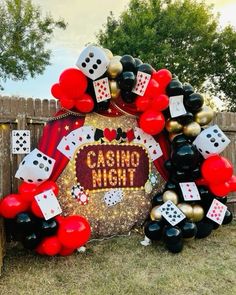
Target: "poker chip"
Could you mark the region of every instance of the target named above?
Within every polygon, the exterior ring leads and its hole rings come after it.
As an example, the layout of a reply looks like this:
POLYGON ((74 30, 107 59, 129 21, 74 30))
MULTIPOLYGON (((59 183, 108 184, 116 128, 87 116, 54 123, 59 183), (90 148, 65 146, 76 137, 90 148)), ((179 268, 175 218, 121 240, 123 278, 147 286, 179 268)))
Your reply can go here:
POLYGON ((149 176, 149 181, 151 182, 152 186, 156 185, 158 182, 158 176, 154 173, 150 173, 149 176))
POLYGON ((79 203, 79 204, 83 205, 87 205, 89 200, 89 195, 85 192, 83 187, 79 184, 75 185, 74 185, 71 190, 71 194, 73 198, 77 200, 79 203))

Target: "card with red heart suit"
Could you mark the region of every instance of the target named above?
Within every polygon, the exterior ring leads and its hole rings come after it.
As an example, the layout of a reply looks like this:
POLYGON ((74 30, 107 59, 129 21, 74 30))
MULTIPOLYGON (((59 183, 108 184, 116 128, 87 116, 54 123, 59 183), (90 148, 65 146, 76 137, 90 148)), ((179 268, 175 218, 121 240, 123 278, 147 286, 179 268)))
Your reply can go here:
POLYGON ((48 190, 44 192, 35 196, 35 199, 41 210, 44 216, 45 220, 48 220, 60 214, 61 214, 62 210, 58 201, 53 191, 54 190, 48 190))
POLYGON ((109 85, 108 78, 104 78, 93 82, 96 98, 97 102, 99 103, 106 100, 111 98, 111 95, 109 85))

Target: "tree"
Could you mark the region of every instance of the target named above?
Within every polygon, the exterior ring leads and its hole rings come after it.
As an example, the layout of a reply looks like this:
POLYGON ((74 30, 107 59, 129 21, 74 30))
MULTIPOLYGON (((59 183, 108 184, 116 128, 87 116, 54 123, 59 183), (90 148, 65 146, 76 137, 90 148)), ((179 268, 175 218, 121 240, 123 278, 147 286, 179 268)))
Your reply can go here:
POLYGON ((47 45, 51 38, 55 28, 65 29, 66 25, 63 20, 59 20, 55 21, 50 15, 43 17, 39 7, 32 4, 31 0, 0 0, 0 71, 0 81, 6 81, 6 79, 19 80, 25 80, 29 74, 32 77, 38 74, 42 74, 46 66, 50 64, 50 50, 45 47, 47 45))
POLYGON ((108 48, 118 55, 130 54, 152 64, 157 69, 165 67, 178 76, 181 81, 185 82, 189 82, 199 90, 207 80, 207 85, 211 85, 210 92, 217 93, 221 91, 232 101, 231 108, 236 110, 236 32, 232 26, 228 26, 223 29, 220 28, 218 15, 213 15, 212 6, 207 5, 203 2, 199 2, 192 0, 171 0, 167 1, 159 0, 131 0, 127 10, 126 9, 117 21, 112 14, 107 18, 107 22, 103 28, 97 35, 98 42, 103 46, 108 48))

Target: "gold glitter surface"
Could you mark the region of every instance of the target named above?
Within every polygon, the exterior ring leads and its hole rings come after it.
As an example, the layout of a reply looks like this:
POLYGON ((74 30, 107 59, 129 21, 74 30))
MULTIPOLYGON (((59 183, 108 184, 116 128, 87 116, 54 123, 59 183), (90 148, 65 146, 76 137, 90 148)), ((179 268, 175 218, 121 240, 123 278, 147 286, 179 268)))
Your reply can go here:
MULTIPOLYGON (((110 190, 103 191, 89 192, 90 198, 87 205, 80 205, 76 199, 72 198, 71 191, 72 187, 77 184, 77 180, 75 176, 75 156, 68 164, 59 178, 57 182, 59 186, 59 194, 58 198, 62 208, 64 215, 81 215, 89 220, 92 230, 92 237, 95 238, 122 234, 128 232, 135 226, 140 226, 149 214, 151 206, 150 201, 155 194, 163 190, 165 182, 152 163, 151 166, 151 172, 157 174, 158 178, 158 183, 150 194, 145 193, 144 189, 137 190, 131 189, 133 188, 123 190, 123 198, 121 202, 113 206, 109 207, 106 204, 103 199, 106 192, 110 190)), ((111 118, 106 117, 96 114, 90 114, 86 116, 85 125, 101 129, 107 128, 112 129, 122 128, 123 131, 127 131, 137 126, 136 118, 126 116, 111 118)))

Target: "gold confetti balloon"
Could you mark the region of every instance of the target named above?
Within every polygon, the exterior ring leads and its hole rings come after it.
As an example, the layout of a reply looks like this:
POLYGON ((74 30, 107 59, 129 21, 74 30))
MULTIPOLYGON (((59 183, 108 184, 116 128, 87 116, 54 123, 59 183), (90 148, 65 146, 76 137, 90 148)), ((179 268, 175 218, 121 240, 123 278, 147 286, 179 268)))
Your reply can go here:
POLYGON ((178 203, 178 195, 176 194, 177 193, 171 190, 168 190, 164 192, 163 195, 163 202, 165 202, 169 200, 173 202, 176 206, 178 203))
POLYGON ((112 51, 106 48, 103 48, 104 51, 109 59, 112 59, 113 57, 113 53, 111 52, 112 51))
POLYGON ((196 122, 192 122, 184 126, 183 131, 184 135, 186 135, 188 137, 194 137, 200 134, 201 130, 201 126, 196 122))
POLYGON ((120 89, 118 85, 117 81, 111 80, 109 83, 110 86, 111 96, 112 99, 116 99, 120 94, 120 89))
POLYGON ((202 220, 204 216, 204 209, 199 205, 196 204, 192 206, 193 210, 193 215, 192 220, 193 222, 197 222, 202 220))
POLYGON ((183 212, 188 219, 192 219, 193 217, 193 209, 191 205, 186 203, 180 203, 179 205, 178 203, 178 208, 183 212))
POLYGON ((107 72, 110 78, 114 79, 122 72, 123 68, 123 67, 120 61, 119 61, 115 59, 111 59, 111 60, 108 66, 107 72))
POLYGON ((183 127, 177 120, 169 119, 168 121, 167 119, 166 125, 166 127, 165 125, 167 131, 171 133, 178 133, 182 131, 183 127))
POLYGON ((214 117, 214 112, 211 107, 207 106, 203 106, 201 110, 200 111, 196 113, 194 118, 197 123, 202 126, 209 124, 213 119, 214 117))
POLYGON ((160 206, 157 206, 153 207, 150 213, 150 216, 151 220, 161 220, 162 218, 162 216, 158 209, 160 206))

